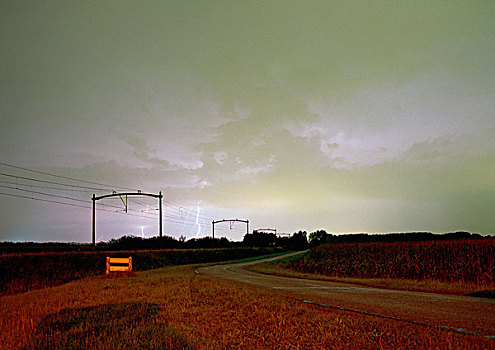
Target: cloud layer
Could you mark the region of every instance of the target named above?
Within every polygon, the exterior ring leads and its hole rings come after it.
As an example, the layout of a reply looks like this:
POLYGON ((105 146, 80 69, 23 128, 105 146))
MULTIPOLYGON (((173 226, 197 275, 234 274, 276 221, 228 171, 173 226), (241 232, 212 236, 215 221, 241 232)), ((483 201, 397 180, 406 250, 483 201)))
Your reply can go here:
MULTIPOLYGON (((444 231, 461 229, 493 234, 495 154, 495 37, 494 5, 490 2, 469 3, 453 1, 447 3, 383 2, 274 1, 266 2, 117 2, 49 3, 9 1, 2 6, 1 23, 1 144, 3 162, 74 177, 156 192, 163 189, 169 201, 189 209, 192 217, 200 202, 205 233, 211 217, 249 217, 255 226, 275 226, 281 231, 324 228, 336 232, 362 231, 375 232, 418 230, 444 231)), ((59 209, 0 196, 2 204, 0 239, 80 239, 87 228, 87 214, 81 209, 64 212, 71 220, 62 228, 55 227, 60 220, 59 209)), ((109 217, 104 229, 114 235, 134 232, 141 225, 131 220, 120 226, 109 217)), ((197 226, 169 222, 168 235, 197 235, 197 226)))

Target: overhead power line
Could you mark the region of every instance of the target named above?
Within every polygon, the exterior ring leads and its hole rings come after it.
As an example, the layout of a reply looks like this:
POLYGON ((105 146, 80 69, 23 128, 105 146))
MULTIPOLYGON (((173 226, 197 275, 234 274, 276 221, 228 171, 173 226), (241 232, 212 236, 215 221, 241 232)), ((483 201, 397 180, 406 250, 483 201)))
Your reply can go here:
POLYGON ((26 187, 33 188, 50 189, 60 191, 83 192, 86 193, 91 193, 92 191, 80 189, 63 187, 41 186, 43 185, 27 184, 9 181, 0 181, 0 183, 12 185, 14 185, 17 187, 26 187))
POLYGON ((69 180, 79 182, 96 185, 100 186, 104 186, 123 189, 128 190, 135 190, 130 188, 119 186, 115 186, 97 182, 84 180, 66 176, 54 174, 46 172, 31 169, 14 165, 8 164, 0 161, 0 165, 17 169, 31 172, 43 175, 45 175, 69 180))
POLYGON ((65 183, 56 182, 45 180, 38 179, 27 177, 0 172, 0 175, 8 177, 14 178, 31 181, 41 183, 45 183, 49 184, 58 185, 69 187, 84 189, 89 189, 99 191, 111 191, 110 189, 91 187, 78 185, 74 185, 65 183))
MULTIPOLYGON (((164 205, 167 206, 172 206, 178 208, 182 210, 191 212, 193 215, 197 215, 197 211, 193 209, 189 209, 189 208, 178 205, 169 201, 164 200, 164 205)), ((200 215, 205 218, 210 218, 208 219, 213 220, 217 219, 216 217, 205 215, 200 215)))
MULTIPOLYGON (((0 161, 1 166, 65 180, 79 183, 71 183, 64 181, 49 180, 36 176, 25 176, 9 172, 0 172, 0 175, 9 179, 0 180, 0 188, 27 193, 32 195, 26 195, 4 192, 0 192, 1 195, 26 199, 53 204, 62 205, 87 209, 91 209, 91 202, 87 199, 77 198, 70 195, 74 195, 78 192, 82 193, 109 192, 116 189, 135 190, 130 188, 55 174, 14 165, 0 161), (41 199, 39 196, 47 197, 41 199)), ((207 215, 199 209, 185 207, 164 199, 164 205, 167 209, 162 215, 163 220, 168 223, 179 224, 184 226, 195 227, 199 224, 203 228, 209 226, 212 220, 219 218, 207 215)), ((139 207, 127 208, 127 214, 121 207, 114 204, 96 203, 99 211, 112 212, 143 218, 155 220, 158 214, 157 204, 150 204, 146 202, 147 198, 129 198, 129 203, 134 203, 139 207)), ((227 231, 242 232, 238 227, 230 227, 227 231)))
MULTIPOLYGON (((77 198, 66 196, 57 195, 49 193, 31 190, 27 189, 23 189, 9 186, 0 185, 0 188, 6 188, 29 193, 34 194, 42 195, 50 197, 64 199, 88 204, 91 203, 87 200, 84 200, 77 198)), ((103 207, 108 207, 117 209, 121 209, 122 208, 118 206, 99 203, 96 204, 103 207)), ((130 208, 127 210, 137 211, 139 210, 131 209, 130 208)), ((29 198, 33 198, 31 197, 26 197, 29 198)))
POLYGON ((66 199, 76 201, 86 203, 90 203, 87 201, 71 197, 52 194, 26 189, 22 189, 9 186, 0 185, 0 188, 4 188, 11 189, 34 194, 38 194, 56 198, 66 199))
POLYGON ((3 195, 13 197, 28 199, 45 202, 65 205, 83 208, 90 209, 91 209, 91 207, 73 203, 71 203, 56 201, 47 199, 43 199, 35 197, 29 196, 11 194, 11 193, 0 192, 0 195, 3 195))
MULTIPOLYGON (((27 199, 55 204, 57 204, 69 206, 82 208, 87 209, 91 209, 91 206, 87 206, 79 204, 73 203, 63 202, 55 200, 45 199, 36 197, 20 195, 12 194, 10 193, 0 192, 0 195, 2 195, 19 198, 27 199)), ((143 215, 139 215, 130 213, 126 213, 119 211, 110 210, 102 208, 98 210, 108 212, 112 212, 143 218, 156 220, 156 217, 151 217, 143 215)))

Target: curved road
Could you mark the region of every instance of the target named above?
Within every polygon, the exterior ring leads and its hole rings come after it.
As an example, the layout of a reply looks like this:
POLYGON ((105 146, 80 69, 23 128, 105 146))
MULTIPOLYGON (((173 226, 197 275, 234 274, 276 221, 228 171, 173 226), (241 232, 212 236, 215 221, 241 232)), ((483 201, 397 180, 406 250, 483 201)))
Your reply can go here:
POLYGON ((491 299, 392 290, 364 287, 350 284, 283 277, 260 274, 247 270, 246 267, 257 263, 279 259, 299 253, 295 253, 257 261, 225 265, 220 265, 198 268, 198 273, 217 278, 221 278, 254 285, 277 291, 281 295, 293 297, 302 301, 320 306, 338 309, 356 313, 398 320, 418 324, 430 325, 469 334, 480 335, 495 339, 495 300, 491 299))

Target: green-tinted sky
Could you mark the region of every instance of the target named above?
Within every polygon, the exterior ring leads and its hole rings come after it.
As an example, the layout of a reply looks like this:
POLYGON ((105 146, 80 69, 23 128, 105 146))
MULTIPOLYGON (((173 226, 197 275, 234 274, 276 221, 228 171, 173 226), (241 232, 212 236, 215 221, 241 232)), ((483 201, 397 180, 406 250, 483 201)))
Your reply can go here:
MULTIPOLYGON (((248 218, 254 227, 273 227, 286 232, 323 228, 333 232, 381 232, 423 230, 438 232, 462 230, 492 234, 495 230, 495 5, 494 1, 283 1, 3 1, 0 6, 1 136, 1 161, 33 169, 154 192, 162 190, 169 201, 204 215, 205 223, 212 218, 248 218)), ((0 239, 87 240, 90 212, 4 196, 0 196, 0 239)), ((131 220, 119 226, 110 219, 101 223, 107 239, 123 233, 132 235, 142 224, 131 220)), ((165 234, 193 236, 198 233, 197 225, 175 225, 170 221, 165 234)), ((17 175, 27 175, 4 167, 1 172, 17 175)), ((205 224, 201 232, 210 233, 210 227, 205 224)))

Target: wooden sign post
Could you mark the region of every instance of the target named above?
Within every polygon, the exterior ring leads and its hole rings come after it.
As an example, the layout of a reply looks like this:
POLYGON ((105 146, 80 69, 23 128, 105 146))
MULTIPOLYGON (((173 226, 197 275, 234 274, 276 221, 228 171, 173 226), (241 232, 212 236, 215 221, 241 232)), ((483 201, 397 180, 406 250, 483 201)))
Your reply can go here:
POLYGON ((132 271, 132 257, 124 258, 115 258, 107 257, 106 262, 106 274, 107 276, 110 272, 119 271, 132 271), (112 265, 114 264, 119 264, 117 265, 112 265))

